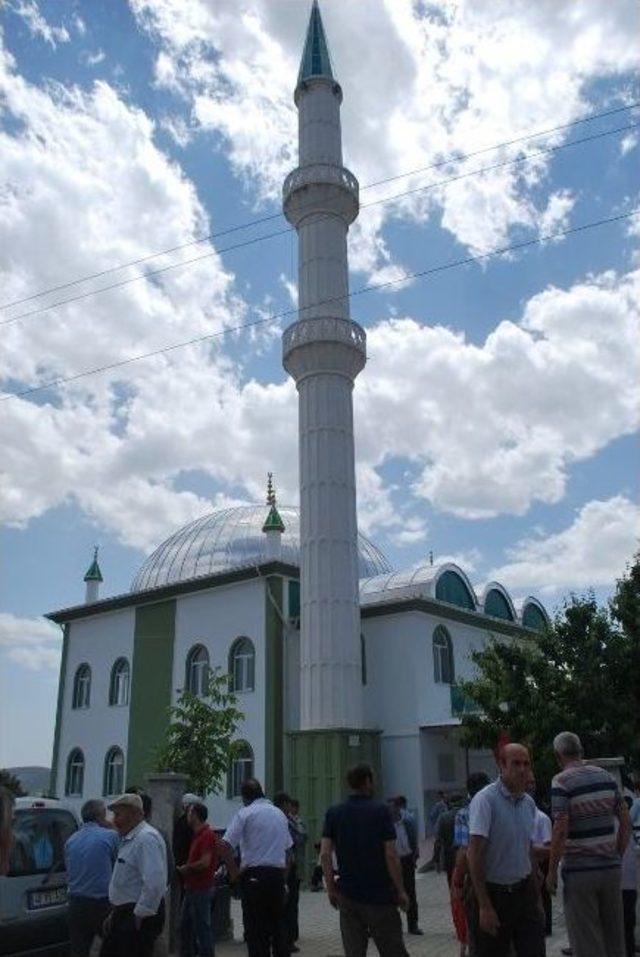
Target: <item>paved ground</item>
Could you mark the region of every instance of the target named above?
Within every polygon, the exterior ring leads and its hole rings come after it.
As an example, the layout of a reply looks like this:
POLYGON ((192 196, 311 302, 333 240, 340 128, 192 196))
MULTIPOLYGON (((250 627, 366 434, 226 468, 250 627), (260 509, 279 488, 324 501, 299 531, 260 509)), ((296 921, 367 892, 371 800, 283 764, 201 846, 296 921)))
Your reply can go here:
MULTIPOLYGON (((406 947, 413 957, 458 957, 459 950, 452 928, 445 875, 429 873, 422 875, 418 874, 416 883, 420 914, 420 924, 425 933, 423 937, 405 936, 406 947)), ((338 916, 328 903, 325 893, 302 892, 300 900, 300 915, 301 937, 299 944, 302 957, 339 957, 343 954, 338 925, 338 916)), ((547 957, 557 957, 567 942, 559 899, 554 902, 554 935, 548 942, 547 957)), ((216 947, 216 957, 242 957, 246 952, 241 939, 231 942, 220 943, 216 947)), ((236 937, 243 933, 239 904, 233 901, 232 908, 236 937)), ((375 947, 371 943, 368 954, 377 955, 375 947)))

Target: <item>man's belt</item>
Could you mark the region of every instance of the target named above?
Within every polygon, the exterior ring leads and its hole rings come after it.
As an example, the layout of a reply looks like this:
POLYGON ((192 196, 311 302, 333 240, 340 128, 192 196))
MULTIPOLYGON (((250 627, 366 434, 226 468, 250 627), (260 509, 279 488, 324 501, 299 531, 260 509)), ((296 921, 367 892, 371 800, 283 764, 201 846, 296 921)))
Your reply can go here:
POLYGON ((512 894, 524 889, 531 879, 531 875, 527 875, 525 878, 510 884, 504 884, 486 881, 486 886, 500 892, 512 894))

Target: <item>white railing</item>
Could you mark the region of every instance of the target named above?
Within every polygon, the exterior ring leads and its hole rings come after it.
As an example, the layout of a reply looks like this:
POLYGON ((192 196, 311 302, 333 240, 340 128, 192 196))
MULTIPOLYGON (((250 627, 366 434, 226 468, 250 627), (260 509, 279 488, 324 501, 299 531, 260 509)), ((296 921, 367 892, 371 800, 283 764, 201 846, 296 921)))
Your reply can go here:
POLYGON ((283 197, 285 201, 291 193, 305 186, 316 183, 344 186, 358 201, 359 193, 359 183, 353 173, 344 167, 328 164, 313 164, 296 168, 286 178, 283 185, 283 197))
POLYGON ((291 350, 301 345, 315 341, 335 341, 348 343, 366 355, 366 334, 363 328, 351 320, 325 317, 325 318, 302 319, 289 326, 283 334, 283 354, 287 355, 291 350))

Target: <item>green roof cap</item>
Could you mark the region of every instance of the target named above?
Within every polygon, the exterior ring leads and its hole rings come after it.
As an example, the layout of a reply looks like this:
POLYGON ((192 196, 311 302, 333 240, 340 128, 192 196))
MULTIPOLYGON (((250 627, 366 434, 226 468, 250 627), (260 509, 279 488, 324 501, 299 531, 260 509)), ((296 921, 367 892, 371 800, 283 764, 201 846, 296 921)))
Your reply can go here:
POLYGON ((270 505, 270 510, 262 529, 264 533, 271 531, 277 531, 281 533, 285 531, 285 527, 281 517, 278 512, 276 505, 276 495, 273 480, 273 475, 270 471, 268 474, 267 497, 267 504, 270 505))
POLYGON ((94 550, 94 556, 91 564, 84 577, 84 582, 92 581, 103 582, 103 577, 97 560, 98 552, 98 546, 96 546, 94 550))
POLYGON ((312 77, 326 77, 334 80, 328 46, 317 0, 313 0, 309 23, 298 78, 298 84, 312 77))
POLYGON ((261 531, 266 532, 273 531, 284 532, 285 528, 284 524, 275 505, 272 505, 266 520, 261 531))

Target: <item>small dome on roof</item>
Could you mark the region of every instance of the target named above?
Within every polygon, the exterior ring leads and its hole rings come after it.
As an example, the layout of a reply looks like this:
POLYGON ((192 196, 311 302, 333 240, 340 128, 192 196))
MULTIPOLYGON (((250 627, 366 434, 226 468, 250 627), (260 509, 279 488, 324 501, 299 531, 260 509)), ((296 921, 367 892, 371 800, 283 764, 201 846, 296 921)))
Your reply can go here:
MULTIPOLYGON (((263 505, 244 505, 215 511, 192 522, 170 536, 144 562, 132 582, 131 591, 136 592, 192 579, 230 571, 268 561, 267 538, 263 531, 268 508, 263 505)), ((300 567, 299 527, 299 510, 293 507, 277 506, 283 524, 281 561, 300 567)), ((358 534, 359 576, 365 578, 391 572, 391 565, 382 552, 370 540, 358 534)))

